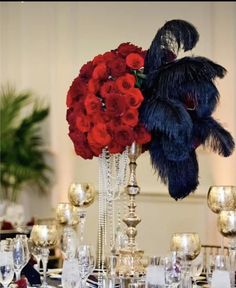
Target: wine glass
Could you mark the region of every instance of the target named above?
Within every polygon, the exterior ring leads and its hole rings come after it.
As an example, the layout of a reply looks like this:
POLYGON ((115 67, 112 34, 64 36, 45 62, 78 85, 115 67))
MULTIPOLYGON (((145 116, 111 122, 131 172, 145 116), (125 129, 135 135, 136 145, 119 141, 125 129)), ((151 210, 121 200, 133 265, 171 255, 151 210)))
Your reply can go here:
MULTIPOLYGON (((235 210, 236 208, 236 186, 210 186, 209 191, 208 189, 207 202, 208 206, 211 210, 213 212, 217 214, 218 214, 223 210, 235 210)), ((222 235, 221 240, 221 254, 224 255, 224 238, 222 235)))
POLYGON ((57 205, 56 212, 56 219, 57 221, 61 226, 62 227, 60 235, 60 245, 63 256, 67 259, 68 258, 74 258, 76 253, 77 245, 77 240, 76 231, 77 225, 79 222, 78 208, 68 203, 67 203, 62 202, 57 205))
POLYGON ((190 275, 191 267, 191 261, 195 259, 199 254, 201 250, 201 245, 199 235, 196 233, 174 233, 171 240, 171 244, 170 247, 171 251, 175 251, 182 261, 181 269, 182 271, 182 278, 183 286, 187 288, 191 287, 192 283, 191 282, 191 273, 190 275))
POLYGON ((33 239, 29 239, 28 242, 29 249, 30 253, 35 259, 37 263, 36 263, 35 267, 38 272, 40 272, 40 264, 42 252, 40 247, 36 246, 35 245, 32 240, 33 239))
POLYGON ((28 244, 28 239, 27 235, 21 234, 17 234, 16 237, 17 240, 18 238, 21 239, 23 245, 24 251, 24 265, 23 267, 27 264, 30 258, 30 254, 28 244))
POLYGON ((16 280, 17 282, 20 278, 20 275, 21 271, 26 264, 25 261, 26 263, 25 251, 23 242, 21 238, 18 237, 13 239, 13 258, 14 268, 16 276, 16 280))
POLYGON ((58 238, 56 225, 44 224, 46 225, 33 225, 30 237, 32 240, 35 246, 40 247, 42 252, 43 273, 43 282, 41 287, 45 288, 46 287, 51 287, 47 284, 46 279, 46 275, 47 267, 49 252, 49 248, 55 247, 58 238))
MULTIPOLYGON (((89 206, 94 202, 95 198, 95 189, 93 185, 89 183, 79 183, 75 182, 70 185, 68 193, 68 198, 70 203, 74 206, 78 208, 85 208, 89 206)), ((83 210, 78 210, 78 214, 80 221, 80 240, 81 244, 83 242, 84 234, 84 229, 86 217, 86 210, 82 209, 83 210)))
POLYGON ((197 280, 197 276, 198 278, 201 274, 203 269, 204 261, 203 253, 201 251, 200 253, 193 261, 192 259, 191 268, 191 275, 194 283, 193 286, 196 287, 194 286, 198 287, 196 282, 197 280))
POLYGON ((70 204, 71 203, 59 202, 56 209, 56 219, 59 224, 65 226, 74 226, 78 224, 79 222, 79 220, 77 208, 70 204))
POLYGON ((13 253, 13 249, 12 244, 4 240, 3 239, 0 243, 0 283, 4 286, 2 287, 7 288, 10 283, 13 279, 14 275, 13 253))
POLYGON ((79 268, 79 272, 81 279, 81 286, 82 288, 86 288, 86 281, 89 275, 92 273, 95 266, 95 259, 94 250, 92 246, 88 245, 80 245, 78 249, 78 256, 79 268))
POLYGON ((231 284, 233 288, 235 284, 236 259, 236 210, 231 210, 233 211, 221 211, 218 216, 218 219, 217 224, 219 232, 225 237, 229 239, 230 268, 231 280, 231 284))
POLYGON ((171 287, 173 288, 178 287, 181 281, 181 270, 180 261, 177 256, 177 254, 176 252, 172 252, 170 256, 164 257, 164 269, 165 285, 166 283, 167 287, 171 287))

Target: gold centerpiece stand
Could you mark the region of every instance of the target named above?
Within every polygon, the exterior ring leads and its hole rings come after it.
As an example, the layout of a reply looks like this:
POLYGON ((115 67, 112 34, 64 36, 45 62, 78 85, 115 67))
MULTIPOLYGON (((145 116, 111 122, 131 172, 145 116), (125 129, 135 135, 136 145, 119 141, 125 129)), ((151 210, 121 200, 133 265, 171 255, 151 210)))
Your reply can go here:
POLYGON ((119 250, 119 255, 116 270, 117 277, 124 278, 141 277, 145 274, 145 270, 141 261, 143 256, 144 251, 138 249, 135 240, 137 234, 137 230, 136 226, 142 221, 138 216, 135 211, 136 207, 135 198, 140 192, 140 188, 137 184, 136 175, 136 169, 137 165, 136 162, 137 158, 141 155, 142 151, 142 146, 134 142, 130 147, 128 155, 130 162, 129 161, 130 174, 128 184, 126 188, 126 192, 129 196, 129 205, 128 203, 129 212, 122 221, 127 225, 126 233, 128 237, 128 243, 126 247, 119 250))

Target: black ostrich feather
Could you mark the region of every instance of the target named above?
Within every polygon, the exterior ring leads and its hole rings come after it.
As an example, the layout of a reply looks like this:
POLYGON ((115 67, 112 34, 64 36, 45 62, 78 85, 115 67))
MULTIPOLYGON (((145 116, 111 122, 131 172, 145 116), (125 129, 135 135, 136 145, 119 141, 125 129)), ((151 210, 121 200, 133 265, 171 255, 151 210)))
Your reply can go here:
POLYGON ((166 22, 164 26, 157 31, 156 35, 153 40, 149 49, 145 65, 145 73, 150 73, 155 70, 163 64, 169 61, 168 56, 169 56, 168 51, 174 54, 179 51, 181 46, 184 50, 184 51, 191 50, 196 44, 199 38, 199 35, 195 27, 191 24, 183 20, 173 20, 166 22))
POLYGON ((204 57, 186 57, 164 65, 155 71, 151 72, 151 80, 150 77, 150 73, 145 84, 149 89, 154 86, 154 87, 158 87, 160 97, 166 97, 166 95, 169 95, 169 91, 175 91, 178 87, 187 83, 199 83, 202 81, 213 81, 216 77, 223 78, 226 73, 226 69, 223 67, 204 57))
POLYGON ((161 99, 157 101, 144 101, 144 103, 140 110, 140 118, 141 120, 149 131, 156 130, 162 132, 166 135, 171 139, 173 138, 188 142, 192 133, 192 121, 190 116, 186 110, 181 103, 174 100, 166 99, 167 100, 161 99))
POLYGON ((198 164, 195 150, 198 144, 202 144, 209 147, 220 155, 226 157, 232 154, 235 144, 231 134, 227 131, 215 120, 211 116, 218 103, 220 95, 214 83, 216 77, 223 78, 226 73, 226 69, 220 65, 204 57, 186 57, 176 60, 179 49, 183 49, 184 51, 191 50, 197 43, 199 36, 197 31, 193 25, 185 21, 179 20, 173 20, 167 22, 157 33, 146 55, 144 69, 146 75, 146 79, 143 83, 142 88, 144 100, 140 109, 140 119, 144 126, 152 133, 152 139, 148 147, 150 153, 152 165, 155 170, 158 174, 162 182, 168 186, 170 196, 176 199, 184 198, 196 189, 198 185, 198 164))
POLYGON ((152 165, 155 170, 163 183, 167 185, 168 183, 169 192, 170 196, 177 200, 185 197, 195 190, 198 184, 198 165, 196 156, 195 151, 192 150, 188 156, 188 157, 180 161, 175 161, 169 160, 164 152, 163 146, 158 135, 153 135, 153 140, 150 146, 149 150, 151 158, 152 165))
POLYGON ((223 128, 221 124, 211 117, 207 117, 207 118, 198 119, 194 120, 194 135, 201 143, 202 144, 210 148, 215 152, 222 156, 227 157, 231 155, 232 154, 235 147, 235 143, 233 138, 229 132, 223 128))
POLYGON ((171 166, 171 169, 168 169, 168 187, 171 198, 172 197, 177 200, 185 197, 189 195, 190 193, 195 191, 199 183, 198 178, 198 169, 199 171, 197 159, 195 151, 192 151, 192 152, 188 158, 181 161, 175 162, 177 161, 172 161, 172 163, 168 166, 171 166))

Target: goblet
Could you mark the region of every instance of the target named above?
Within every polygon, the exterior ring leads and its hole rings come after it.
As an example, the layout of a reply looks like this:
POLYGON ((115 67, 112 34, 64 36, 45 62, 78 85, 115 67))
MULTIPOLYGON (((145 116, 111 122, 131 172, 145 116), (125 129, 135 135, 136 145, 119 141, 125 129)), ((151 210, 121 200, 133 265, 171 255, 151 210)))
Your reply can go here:
MULTIPOLYGON (((236 186, 210 186, 209 190, 208 191, 207 200, 208 206, 211 210, 213 212, 218 214, 223 210, 235 210, 236 208, 236 186)), ((224 238, 222 235, 221 240, 221 254, 224 255, 224 238)))
POLYGON ((58 204, 56 210, 56 218, 57 222, 61 225, 72 226, 76 225, 79 223, 79 219, 77 211, 77 208, 72 205, 69 203, 64 203, 62 202, 58 204))
MULTIPOLYGON (((74 206, 78 208, 85 208, 89 206, 94 202, 95 198, 95 189, 93 185, 89 183, 79 183, 75 182, 70 185, 68 193, 68 198, 70 203, 74 206)), ((80 242, 83 242, 84 233, 84 229, 86 217, 86 213, 85 209, 81 210, 78 209, 78 214, 80 221, 80 242)))
POLYGON ((208 206, 213 212, 218 214, 220 211, 225 210, 232 210, 236 209, 236 186, 211 186, 208 191, 207 200, 208 206))
POLYGON ((235 280, 236 260, 236 210, 231 210, 233 211, 221 211, 218 216, 218 220, 217 224, 219 232, 225 237, 229 239, 229 246, 230 262, 231 284, 233 288, 235 284, 235 280))
POLYGON ((199 254, 201 250, 201 244, 199 236, 197 233, 176 233, 172 236, 170 248, 172 252, 173 251, 177 252, 177 255, 182 259, 182 263, 181 267, 183 280, 182 281, 182 286, 183 288, 187 288, 191 287, 192 283, 191 282, 191 261, 195 259, 199 254))
POLYGON ((42 249, 42 253, 43 273, 43 282, 41 287, 49 287, 46 281, 46 275, 47 267, 49 252, 49 248, 51 248, 55 246, 56 245, 58 236, 57 233, 56 225, 52 225, 48 224, 49 225, 34 225, 32 229, 30 237, 32 240, 35 246, 39 247, 42 249))

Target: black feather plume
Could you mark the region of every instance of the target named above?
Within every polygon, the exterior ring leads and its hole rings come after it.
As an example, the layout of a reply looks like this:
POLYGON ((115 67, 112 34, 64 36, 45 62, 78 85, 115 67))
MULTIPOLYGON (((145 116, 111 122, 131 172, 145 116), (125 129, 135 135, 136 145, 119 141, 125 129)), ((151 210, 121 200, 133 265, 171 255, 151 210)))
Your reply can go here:
POLYGON ((162 132, 170 138, 181 139, 185 142, 189 140, 192 133, 192 121, 190 116, 186 110, 181 103, 173 100, 167 100, 159 99, 155 101, 144 101, 142 106, 140 110, 140 116, 141 122, 143 122, 145 126, 149 131, 156 130, 162 132))
POLYGON ((148 52, 148 56, 146 58, 145 69, 145 73, 150 73, 155 70, 162 65, 168 62, 169 58, 168 52, 172 52, 172 54, 178 53, 180 47, 183 47, 184 51, 191 50, 196 44, 199 38, 199 35, 195 27, 191 24, 183 20, 173 20, 166 22, 162 28, 158 30, 156 35, 152 42, 148 52))
POLYGON ((195 191, 199 183, 198 178, 198 164, 196 154, 193 150, 190 156, 190 157, 182 161, 177 161, 179 162, 172 161, 170 165, 172 169, 168 169, 168 185, 170 196, 177 200, 183 198, 187 196, 192 192, 195 191))
POLYGON ((176 61, 177 52, 182 48, 185 51, 190 50, 195 46, 199 38, 198 32, 193 25, 185 21, 179 20, 173 20, 167 22, 157 33, 145 57, 144 73, 146 74, 146 79, 142 85, 142 91, 144 96, 144 100, 140 109, 140 120, 152 135, 152 139, 148 146, 151 158, 152 165, 163 183, 168 185, 170 196, 176 199, 184 198, 196 189, 198 185, 198 164, 195 152, 196 147, 200 144, 208 146, 215 152, 226 157, 232 154, 235 144, 231 135, 216 121, 211 116, 219 101, 219 94, 214 82, 216 77, 222 78, 227 73, 225 68, 204 57, 185 57, 176 61))
POLYGON ((196 189, 198 185, 198 165, 196 155, 194 151, 191 152, 187 158, 181 161, 172 161, 167 158, 168 157, 164 152, 163 146, 161 142, 161 138, 157 135, 153 135, 153 139, 149 149, 152 165, 155 170, 163 183, 168 185, 170 195, 175 199, 180 199, 185 197, 196 189))
POLYGON ((208 118, 196 119, 194 122, 194 134, 196 138, 197 139, 204 145, 209 147, 215 152, 222 156, 226 157, 230 156, 233 152, 235 145, 234 140, 230 133, 221 126, 221 124, 211 117, 206 117, 208 118))

